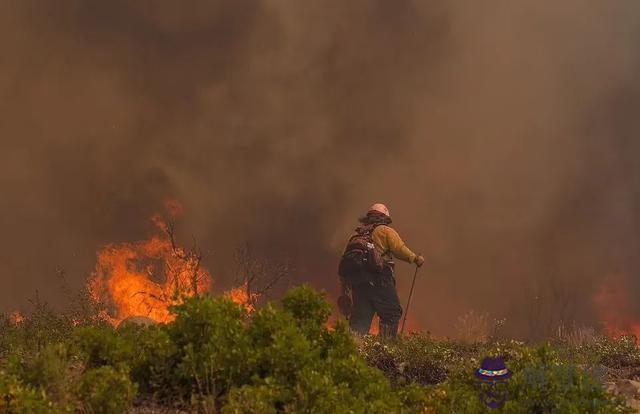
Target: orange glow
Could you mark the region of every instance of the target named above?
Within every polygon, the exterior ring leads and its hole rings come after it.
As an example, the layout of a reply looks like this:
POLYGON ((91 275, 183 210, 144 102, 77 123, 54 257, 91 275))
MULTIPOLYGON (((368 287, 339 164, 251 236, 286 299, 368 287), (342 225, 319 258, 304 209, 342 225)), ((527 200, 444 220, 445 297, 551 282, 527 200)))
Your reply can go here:
MULTIPOLYGON (((404 334, 407 335, 415 333, 419 333, 422 331, 416 319, 410 314, 407 318, 404 334)), ((330 317, 325 325, 328 330, 333 330, 335 325, 337 321, 345 318, 336 310, 330 315, 330 317)), ((379 335, 380 331, 380 320, 377 314, 372 318, 372 320, 368 334, 374 336, 379 335)), ((402 320, 401 318, 398 328, 398 335, 400 335, 400 328, 402 324, 402 320)))
MULTIPOLYGON (((404 334, 409 334, 416 333, 420 331, 418 327, 417 323, 413 317, 408 316, 405 326, 404 334)), ((372 321, 369 332, 370 335, 380 335, 380 318, 376 314, 372 321)), ((400 335, 400 331, 402 324, 402 320, 401 318, 398 328, 398 335, 400 335)))
POLYGON ((370 326, 369 333, 371 335, 379 335, 380 331, 379 324, 380 324, 380 320, 378 316, 379 315, 375 315, 370 326))
MULTIPOLYGON (((418 333, 422 331, 418 322, 416 318, 410 313, 407 317, 406 323, 405 325, 404 334, 407 335, 415 333, 418 333)), ((402 320, 401 320, 399 325, 400 325, 399 329, 401 328, 402 324, 402 320)))
POLYGON ((631 309, 628 294, 628 289, 624 286, 623 279, 615 275, 609 275, 601 285, 594 299, 595 304, 601 320, 604 325, 605 333, 609 336, 615 338, 625 335, 634 335, 640 339, 640 323, 634 316, 631 309))
POLYGON ((19 325, 25 321, 25 316, 23 315, 18 311, 14 311, 11 315, 10 318, 11 320, 16 326, 19 325))
MULTIPOLYGON (((143 241, 128 243, 110 244, 98 251, 95 269, 88 283, 88 287, 92 298, 98 303, 105 305, 106 310, 102 316, 115 325, 130 316, 146 316, 156 321, 165 323, 175 319, 168 308, 173 305, 179 304, 183 299, 208 290, 212 283, 211 275, 200 263, 195 255, 178 246, 174 246, 167 232, 169 226, 162 216, 156 214, 151 219, 161 231, 160 234, 143 241)), ((167 209, 172 217, 180 213, 182 209, 177 202, 167 202, 167 209)))
POLYGON ((246 282, 242 285, 225 292, 225 296, 230 299, 234 302, 245 307, 246 310, 249 314, 255 310, 254 304, 258 297, 257 293, 252 293, 248 292, 248 285, 246 282))

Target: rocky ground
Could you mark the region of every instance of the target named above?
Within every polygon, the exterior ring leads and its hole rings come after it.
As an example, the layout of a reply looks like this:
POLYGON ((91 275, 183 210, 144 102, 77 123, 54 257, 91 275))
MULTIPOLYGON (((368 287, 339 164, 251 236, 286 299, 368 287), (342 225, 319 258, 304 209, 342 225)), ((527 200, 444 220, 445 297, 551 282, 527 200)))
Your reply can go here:
POLYGON ((627 401, 630 407, 634 408, 636 411, 640 412, 640 381, 627 379, 617 379, 615 380, 608 381, 604 384, 607 390, 617 395, 623 396, 627 401))

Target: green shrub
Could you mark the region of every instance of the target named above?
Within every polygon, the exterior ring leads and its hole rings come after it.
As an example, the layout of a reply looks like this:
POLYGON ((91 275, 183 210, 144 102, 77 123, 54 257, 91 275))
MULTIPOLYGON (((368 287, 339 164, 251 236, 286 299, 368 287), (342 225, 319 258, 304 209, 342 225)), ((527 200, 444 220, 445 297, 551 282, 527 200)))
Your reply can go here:
POLYGON ((317 340, 324 330, 328 319, 331 314, 331 307, 323 294, 317 292, 306 286, 305 286, 290 289, 282 300, 283 309, 292 315, 297 325, 308 339, 313 340, 317 340))
POLYGON ((20 326, 16 325, 15 321, 8 315, 2 314, 0 317, 0 358, 5 358, 10 355, 14 354, 25 346, 20 343, 24 341, 24 335, 20 326))
POLYGON ((57 313, 48 307, 45 303, 41 302, 36 298, 33 304, 33 309, 23 321, 17 324, 11 318, 4 315, 0 320, 0 356, 19 353, 39 351, 47 345, 53 343, 65 342, 71 337, 73 330, 73 323, 66 315, 57 313))
MULTIPOLYGON (((609 394, 586 372, 573 365, 558 360, 558 355, 550 346, 528 347, 523 345, 507 346, 502 345, 493 346, 493 351, 504 352, 509 361, 507 365, 514 373, 506 384, 509 396, 502 412, 509 413, 632 413, 623 401, 609 394)), ((431 390, 429 394, 429 405, 438 412, 493 412, 480 401, 480 386, 473 376, 473 370, 463 369, 452 372, 446 382, 431 390)))
POLYGON ((380 371, 367 365, 359 354, 350 332, 344 323, 340 323, 331 331, 327 330, 326 324, 330 309, 323 295, 303 287, 291 291, 285 298, 281 309, 268 304, 256 311, 248 319, 243 308, 225 299, 216 299, 205 296, 186 300, 183 304, 174 308, 176 320, 166 326, 167 339, 175 345, 175 354, 168 353, 161 358, 175 361, 175 375, 179 380, 176 384, 180 393, 189 398, 202 410, 214 411, 221 408, 224 413, 285 412, 420 412, 424 402, 424 393, 417 387, 409 387, 401 391, 395 390, 380 371))
POLYGON ((75 373, 82 367, 76 362, 74 366, 73 357, 69 355, 66 344, 61 343, 56 344, 48 344, 41 350, 32 355, 19 357, 13 356, 10 363, 11 371, 28 385, 44 390, 50 398, 60 406, 65 406, 73 400, 75 373))
POLYGON ((118 329, 118 335, 127 344, 126 348, 135 350, 126 358, 126 363, 130 370, 131 379, 138 384, 141 392, 160 394, 164 396, 169 396, 176 386, 174 371, 176 363, 177 348, 171 340, 165 326, 138 326, 130 324, 118 329))
POLYGON ((245 324, 245 309, 226 298, 213 298, 207 295, 188 299, 182 304, 174 308, 176 320, 167 326, 169 337, 176 347, 176 366, 174 374, 177 381, 177 392, 186 395, 193 394, 218 396, 226 393, 233 385, 246 383, 251 373, 252 362, 250 356, 250 347, 245 324))
POLYGON ((360 355, 346 324, 339 322, 331 332, 325 326, 328 315, 327 304, 321 295, 303 287, 291 291, 283 301, 283 311, 268 305, 256 311, 247 329, 251 340, 255 370, 250 383, 232 389, 226 398, 223 413, 284 412, 288 413, 307 412, 363 413, 421 412, 424 405, 424 392, 417 387, 410 387, 402 391, 394 390, 382 372, 367 365, 360 355))
POLYGON ((42 414, 56 413, 60 412, 47 397, 44 391, 23 383, 15 376, 4 371, 0 371, 0 411, 6 413, 35 414, 42 414))
POLYGON ((289 384, 297 380, 299 371, 314 359, 319 357, 319 348, 314 348, 309 340, 303 333, 291 314, 276 309, 269 304, 256 311, 247 330, 248 337, 250 341, 251 358, 254 363, 254 370, 258 377, 263 378, 270 376, 279 382, 289 384))
POLYGON ((125 364, 133 356, 136 343, 134 341, 130 341, 118 334, 116 330, 109 326, 90 326, 79 328, 75 331, 76 345, 81 353, 85 356, 85 363, 87 368, 95 368, 107 365, 116 366, 120 364, 125 364))
POLYGON ((255 413, 266 414, 275 414, 282 411, 284 398, 282 389, 275 386, 263 384, 264 385, 247 385, 237 388, 232 389, 227 398, 227 403, 222 409, 222 414, 251 414, 255 413))
POLYGON ((615 339, 604 337, 600 338, 596 341, 588 346, 584 347, 584 351, 596 356, 595 361, 607 367, 615 369, 634 367, 632 368, 640 368, 640 350, 636 343, 636 338, 632 336, 625 336, 615 339))
POLYGON ((223 413, 274 413, 278 412, 293 413, 313 412, 350 413, 385 413, 396 412, 421 413, 425 404, 424 394, 421 389, 412 388, 398 392, 392 389, 388 381, 380 372, 368 366, 358 357, 332 361, 327 361, 323 364, 310 364, 299 371, 293 384, 283 384, 283 378, 269 377, 258 380, 254 384, 232 389, 222 410, 223 413))
MULTIPOLYGON (((600 384, 596 383, 591 376, 572 365, 555 365, 537 364, 526 367, 512 377, 509 386, 512 397, 505 407, 505 412, 552 413, 603 413, 624 412, 624 403, 606 393, 600 384)), ((635 411, 630 409, 625 411, 630 413, 635 411)))
POLYGON ((473 374, 484 356, 502 356, 514 374, 507 384, 510 397, 502 412, 514 413, 563 412, 623 413, 630 412, 620 400, 606 393, 598 382, 585 369, 598 364, 629 373, 640 366, 640 352, 632 338, 600 339, 575 346, 566 343, 534 347, 515 341, 469 344, 433 340, 430 336, 412 335, 390 341, 368 336, 357 344, 345 322, 341 321, 332 329, 326 328, 330 307, 323 295, 305 287, 289 290, 279 307, 268 303, 248 316, 245 309, 227 299, 205 296, 189 299, 174 308, 176 319, 171 324, 143 327, 126 323, 117 329, 99 323, 74 329, 69 334, 67 324, 62 320, 52 324, 52 332, 46 332, 46 321, 54 321, 52 314, 42 311, 31 325, 0 323, 0 366, 6 369, 0 378, 1 406, 11 412, 55 412, 75 409, 78 397, 90 413, 125 412, 139 389, 144 395, 188 402, 198 411, 232 413, 280 413, 317 412, 356 413, 491 412, 480 400, 480 387, 473 374), (35 340, 27 337, 28 332, 37 332, 35 340))
POLYGON ((131 382, 127 372, 110 366, 102 366, 98 368, 91 369, 84 373, 80 382, 79 395, 86 409, 95 414, 117 414, 125 412, 132 402, 136 395, 137 389, 136 385, 131 382))
POLYGON ((445 380, 450 370, 454 368, 458 369, 463 365, 471 367, 474 362, 471 358, 479 352, 477 345, 473 345, 443 341, 436 341, 427 336, 414 334, 389 341, 373 336, 366 336, 360 347, 360 352, 368 363, 384 372, 387 377, 397 384, 416 383, 424 385, 432 385, 437 384, 445 380))

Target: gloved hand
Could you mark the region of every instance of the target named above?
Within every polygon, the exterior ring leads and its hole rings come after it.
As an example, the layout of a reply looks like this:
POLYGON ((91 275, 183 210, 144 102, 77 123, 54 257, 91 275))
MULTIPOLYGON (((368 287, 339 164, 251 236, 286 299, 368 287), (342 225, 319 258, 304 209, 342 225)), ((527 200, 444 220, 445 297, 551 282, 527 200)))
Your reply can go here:
POLYGON ((414 262, 418 267, 420 267, 424 264, 425 260, 423 256, 419 254, 415 257, 414 262))

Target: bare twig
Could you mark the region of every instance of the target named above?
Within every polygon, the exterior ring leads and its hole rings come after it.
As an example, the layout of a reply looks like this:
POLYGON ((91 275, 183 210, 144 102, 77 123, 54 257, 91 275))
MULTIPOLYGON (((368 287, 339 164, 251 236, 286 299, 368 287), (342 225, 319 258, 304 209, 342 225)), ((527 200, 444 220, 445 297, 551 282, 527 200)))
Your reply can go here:
MULTIPOLYGON (((165 231, 170 241, 174 256, 184 262, 191 265, 192 270, 191 281, 191 287, 192 291, 195 296, 199 295, 198 286, 201 279, 200 268, 203 257, 203 253, 197 244, 196 238, 192 234, 192 247, 187 251, 178 247, 177 246, 175 235, 175 223, 169 219, 166 224, 165 231)), ((183 288, 178 284, 179 280, 174 280, 177 289, 183 288)))
POLYGON ((235 269, 235 280, 237 285, 244 285, 248 300, 254 303, 257 298, 267 296, 272 292, 276 285, 287 279, 290 274, 290 267, 287 261, 281 263, 257 258, 248 244, 244 244, 237 249, 234 255, 235 269))

